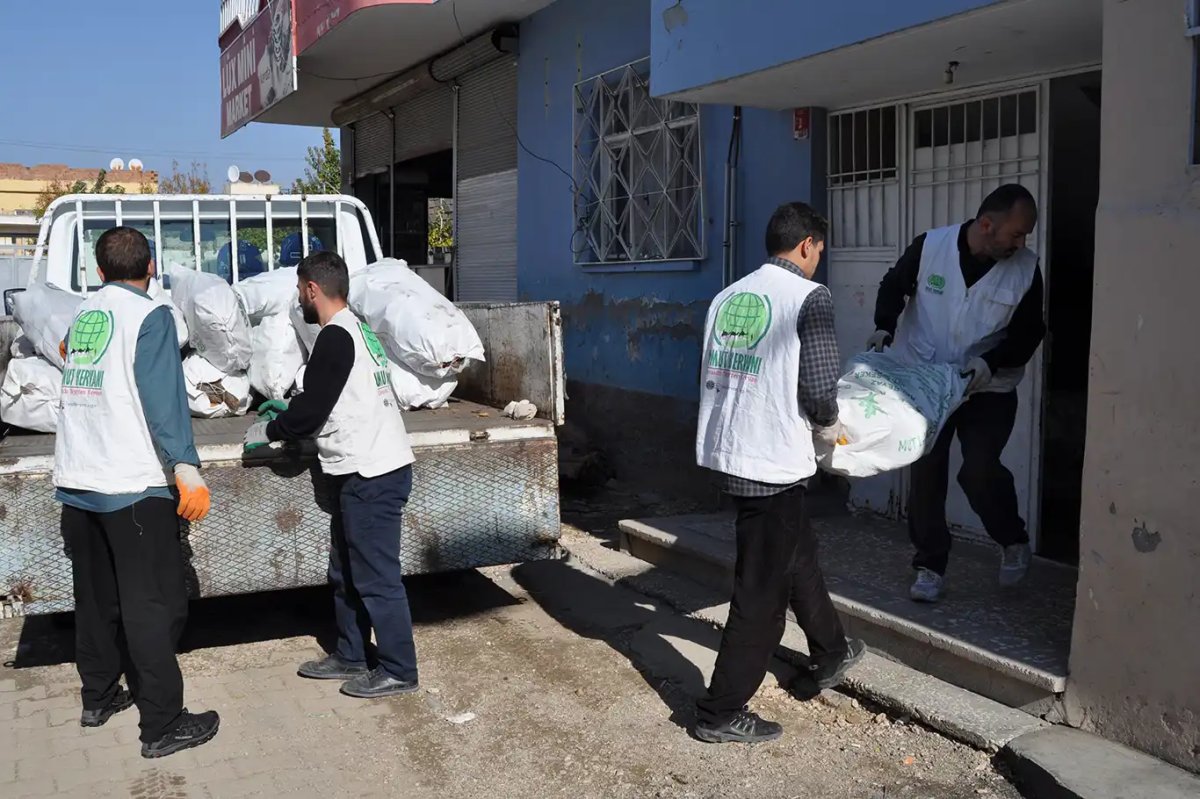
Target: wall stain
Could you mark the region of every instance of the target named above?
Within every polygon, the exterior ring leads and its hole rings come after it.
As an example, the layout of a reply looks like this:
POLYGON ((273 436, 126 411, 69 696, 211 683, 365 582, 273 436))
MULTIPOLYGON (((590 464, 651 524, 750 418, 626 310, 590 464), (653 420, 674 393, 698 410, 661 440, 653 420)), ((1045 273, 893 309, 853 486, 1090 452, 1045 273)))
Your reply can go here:
POLYGON ((1150 531, 1145 523, 1140 523, 1135 519, 1135 525, 1131 535, 1134 547, 1138 552, 1143 554, 1152 552, 1156 550, 1162 541, 1162 537, 1160 533, 1156 531, 1150 531))
POLYGON ((673 32, 678 28, 686 26, 690 17, 683 5, 683 0, 679 0, 675 4, 665 10, 662 15, 665 30, 669 33, 673 32))
POLYGON ((702 334, 702 323, 708 307, 708 301, 696 301, 689 303, 657 300, 647 297, 610 301, 602 292, 588 291, 578 303, 563 306, 563 316, 568 329, 582 336, 596 336, 593 325, 619 328, 625 333, 627 357, 634 362, 641 360, 643 344, 657 339, 679 342, 694 341, 699 345, 702 334))

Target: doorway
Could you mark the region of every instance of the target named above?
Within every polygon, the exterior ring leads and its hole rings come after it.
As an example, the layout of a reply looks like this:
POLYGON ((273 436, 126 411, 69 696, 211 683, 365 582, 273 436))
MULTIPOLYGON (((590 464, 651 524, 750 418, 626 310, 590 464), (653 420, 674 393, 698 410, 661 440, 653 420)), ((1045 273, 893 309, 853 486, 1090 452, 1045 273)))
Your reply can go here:
POLYGON ((453 182, 453 152, 445 150, 395 164, 395 194, 394 257, 404 259, 410 267, 447 297, 453 289, 449 284, 450 266, 449 251, 452 241, 444 241, 445 214, 452 214, 453 182))
POLYGON ((1078 564, 1082 472, 1086 428, 1095 235, 1095 215, 1099 197, 1101 72, 1097 71, 1054 79, 1049 82, 1050 166, 1046 240, 1048 334, 1043 347, 1044 371, 1040 555, 1069 564, 1078 564))

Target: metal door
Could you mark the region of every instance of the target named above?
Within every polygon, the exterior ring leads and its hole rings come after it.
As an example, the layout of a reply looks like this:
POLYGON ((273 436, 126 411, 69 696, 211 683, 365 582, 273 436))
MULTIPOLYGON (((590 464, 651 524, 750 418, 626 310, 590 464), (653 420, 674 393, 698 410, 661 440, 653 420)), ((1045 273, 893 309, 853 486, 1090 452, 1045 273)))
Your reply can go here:
MULTIPOLYGON (((888 106, 833 113, 829 115, 827 187, 830 223, 828 284, 834 300, 839 352, 845 360, 860 352, 874 329, 873 316, 879 281, 894 263, 908 240, 902 240, 903 221, 904 177, 902 160, 904 129, 901 106, 888 106)), ((851 482, 850 502, 855 507, 895 516, 900 513, 900 475, 894 472, 851 482)))
MULTIPOLYGON (((910 238, 933 228, 962 222, 974 216, 982 199, 999 185, 1016 182, 1026 186, 1038 201, 1043 195, 1043 158, 1047 125, 1040 85, 990 94, 908 107, 907 228, 910 238)), ((1026 519, 1032 536, 1036 536, 1042 369, 1040 350, 1028 367, 1026 377, 1018 389, 1019 406, 1016 424, 1002 459, 1015 477, 1020 514, 1026 519)), ((981 523, 954 478, 962 463, 958 446, 952 448, 950 489, 947 504, 947 519, 952 527, 972 535, 985 536, 981 523)), ((1044 253, 1044 224, 1039 224, 1028 246, 1044 253)))
POLYGON ((455 299, 461 301, 512 301, 517 299, 517 149, 516 124, 517 101, 515 61, 506 56, 463 76, 460 81, 456 119, 455 254, 455 299))

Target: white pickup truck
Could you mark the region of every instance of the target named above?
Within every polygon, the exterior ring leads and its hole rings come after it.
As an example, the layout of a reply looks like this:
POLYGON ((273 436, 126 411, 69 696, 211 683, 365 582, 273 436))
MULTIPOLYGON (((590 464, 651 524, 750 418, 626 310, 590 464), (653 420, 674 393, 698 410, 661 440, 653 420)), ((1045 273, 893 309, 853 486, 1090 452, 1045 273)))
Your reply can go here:
MULTIPOLYGON (((559 510, 556 426, 564 420, 564 384, 559 304, 461 304, 484 343, 488 361, 465 370, 449 407, 404 414, 416 455, 413 496, 406 513, 401 557, 406 574, 448 571, 551 557, 557 553, 559 510), (499 407, 522 398, 534 402, 540 417, 522 422, 503 417, 499 407)), ((180 265, 219 274, 230 282, 296 262, 315 248, 338 251, 353 271, 382 257, 369 210, 349 196, 84 195, 64 197, 51 204, 43 220, 30 278, 82 294, 99 288, 93 245, 102 231, 119 224, 137 227, 150 238, 156 262, 165 267, 180 265)), ((211 514, 200 524, 181 523, 192 596, 201 597, 324 584, 326 576, 330 498, 311 446, 243 453, 241 441, 252 417, 194 421, 196 443, 214 499, 211 514)), ((0 616, 68 611, 73 607, 69 554, 64 552, 52 482, 53 436, 6 429, 0 444, 0 616)), ((10 360, 10 344, 20 331, 10 316, 0 318, 0 376, 10 360)))

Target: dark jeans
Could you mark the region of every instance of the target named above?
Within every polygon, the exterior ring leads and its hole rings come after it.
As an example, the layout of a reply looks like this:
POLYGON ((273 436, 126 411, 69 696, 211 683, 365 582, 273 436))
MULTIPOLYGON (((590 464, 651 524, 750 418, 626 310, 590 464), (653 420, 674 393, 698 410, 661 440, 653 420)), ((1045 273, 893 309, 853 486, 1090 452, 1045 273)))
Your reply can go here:
POLYGON ((790 605, 808 641, 812 665, 821 666, 839 663, 848 650, 843 627, 830 599, 818 562, 818 542, 810 527, 805 504, 806 488, 801 485, 768 497, 732 497, 737 511, 736 532, 737 551, 733 593, 728 616, 708 693, 697 702, 697 720, 714 726, 725 723, 747 703, 760 686, 785 629, 786 609, 790 605))
POLYGON ((908 516, 910 538, 917 551, 913 561, 913 569, 926 568, 941 574, 946 572, 951 543, 945 512, 951 444, 956 432, 960 441, 963 462, 957 478, 973 510, 981 519, 988 534, 1003 547, 1029 541, 1024 521, 1020 518, 1013 475, 1001 462, 1001 456, 1014 427, 1018 402, 1016 392, 1003 393, 982 393, 974 395, 951 416, 930 453, 912 466, 908 516))
POLYGON ((183 680, 176 657, 176 648, 186 622, 188 605, 176 502, 163 498, 147 498, 119 511, 100 514, 64 506, 61 519, 62 532, 70 552, 73 574, 76 624, 76 663, 82 682, 82 699, 85 710, 105 708, 117 692, 121 674, 124 670, 140 714, 141 741, 155 741, 171 730, 183 710, 183 680))
POLYGON ((335 655, 348 664, 363 666, 366 662, 366 644, 374 628, 378 666, 396 679, 417 680, 417 664, 409 604, 402 578, 400 555, 402 516, 412 488, 412 468, 404 468, 373 478, 354 475, 332 478, 340 500, 331 522, 332 535, 328 576, 333 587, 338 639, 335 655))

